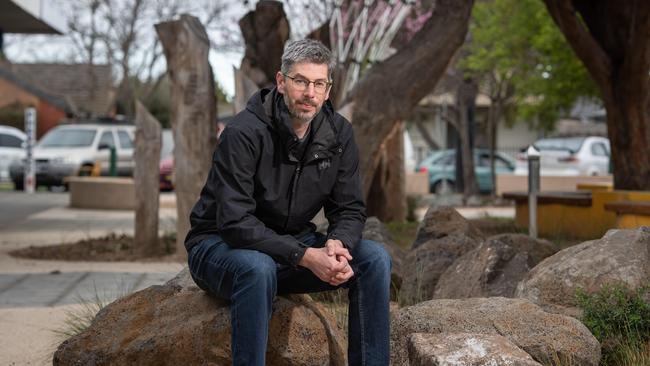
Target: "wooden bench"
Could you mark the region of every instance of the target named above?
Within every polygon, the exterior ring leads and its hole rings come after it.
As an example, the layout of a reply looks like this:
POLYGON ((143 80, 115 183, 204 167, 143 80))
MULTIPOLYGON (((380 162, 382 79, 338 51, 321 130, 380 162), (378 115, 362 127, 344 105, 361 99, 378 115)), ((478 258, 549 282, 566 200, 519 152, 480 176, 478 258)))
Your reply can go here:
POLYGON ((650 226, 650 201, 641 201, 619 200, 621 201, 616 201, 605 203, 605 210, 615 212, 617 216, 617 228, 636 228, 642 226, 650 226))
MULTIPOLYGON (((592 205, 592 195, 590 191, 576 191, 572 192, 542 192, 537 194, 537 204, 559 204, 573 206, 579 206, 588 207, 592 205)), ((503 198, 506 199, 514 200, 516 204, 528 204, 528 192, 507 192, 503 194, 503 198)))

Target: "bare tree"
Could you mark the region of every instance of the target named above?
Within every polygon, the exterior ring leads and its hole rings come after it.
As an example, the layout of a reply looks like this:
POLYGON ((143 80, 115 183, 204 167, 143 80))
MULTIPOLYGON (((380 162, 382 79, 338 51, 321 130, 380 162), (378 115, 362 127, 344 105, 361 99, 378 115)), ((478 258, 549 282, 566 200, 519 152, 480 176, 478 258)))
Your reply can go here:
MULTIPOLYGON (((416 104, 433 89, 445 71, 451 58, 464 41, 468 26, 473 0, 460 1, 448 0, 438 0, 430 17, 410 41, 389 58, 373 66, 363 77, 354 91, 351 100, 354 104, 352 118, 357 137, 359 141, 364 191, 368 194, 382 157, 382 151, 386 147, 385 143, 396 123, 408 117, 416 104)), ((398 207, 404 200, 404 194, 396 191, 385 204, 389 207, 398 207)))
POLYGON ((177 201, 177 239, 176 252, 179 256, 184 255, 184 239, 190 228, 189 214, 199 195, 211 165, 212 155, 206 152, 212 152, 216 144, 216 102, 214 76, 208 60, 210 42, 204 28, 198 18, 183 14, 179 20, 165 22, 155 25, 163 47, 167 61, 169 75, 172 82, 172 115, 171 122, 174 139, 174 153, 176 181, 175 186, 177 201))
POLYGON ((138 101, 136 105, 136 119, 135 159, 134 184, 136 192, 136 205, 134 235, 135 248, 139 255, 150 256, 161 253, 158 237, 159 181, 159 162, 162 136, 160 124, 149 112, 143 104, 138 101))
POLYGON ((576 54, 582 61, 600 89, 607 113, 607 127, 612 146, 612 155, 614 171, 614 186, 618 189, 641 190, 650 190, 650 95, 650 2, 643 0, 616 1, 612 0, 591 1, 585 0, 544 0, 549 12, 576 54))

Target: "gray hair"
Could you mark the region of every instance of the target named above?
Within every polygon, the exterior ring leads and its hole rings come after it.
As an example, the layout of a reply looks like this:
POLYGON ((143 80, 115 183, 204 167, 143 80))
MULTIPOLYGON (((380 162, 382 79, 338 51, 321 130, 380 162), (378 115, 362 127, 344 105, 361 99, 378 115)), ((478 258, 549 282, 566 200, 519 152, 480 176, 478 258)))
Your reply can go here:
POLYGON ((282 56, 281 71, 284 74, 288 74, 292 67, 295 63, 306 62, 318 64, 326 64, 328 67, 328 76, 331 81, 333 71, 336 65, 336 61, 332 53, 324 44, 319 41, 310 39, 305 39, 288 43, 285 48, 284 52, 282 56))

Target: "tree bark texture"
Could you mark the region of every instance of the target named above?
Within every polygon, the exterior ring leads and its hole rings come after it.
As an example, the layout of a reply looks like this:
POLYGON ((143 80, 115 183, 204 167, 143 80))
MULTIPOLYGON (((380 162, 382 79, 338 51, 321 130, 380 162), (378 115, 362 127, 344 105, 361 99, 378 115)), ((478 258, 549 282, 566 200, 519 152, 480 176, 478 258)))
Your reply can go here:
POLYGON ((280 70, 281 60, 285 42, 289 39, 290 27, 282 3, 277 1, 263 1, 258 2, 255 10, 248 13, 238 22, 246 45, 244 57, 241 66, 241 71, 260 87, 267 87, 275 84, 275 74, 280 70))
POLYGON ((159 167, 161 144, 161 125, 149 112, 143 104, 137 100, 135 122, 136 127, 135 148, 135 162, 134 179, 136 198, 136 205, 134 235, 135 249, 138 253, 144 256, 150 256, 161 253, 158 237, 159 217, 158 213, 159 207, 159 167))
MULTIPOLYGON (((386 60, 373 66, 363 77, 353 92, 351 97, 354 104, 352 118, 359 147, 364 191, 367 198, 385 147, 384 141, 394 128, 396 121, 402 121, 407 118, 418 102, 432 90, 445 71, 456 50, 463 44, 467 31, 473 0, 438 0, 431 16, 411 41, 386 60)), ((391 206, 405 200, 404 196, 399 197, 397 192, 386 194, 391 197, 391 202, 386 203, 389 210, 391 206)))
POLYGON ((457 98, 458 121, 460 140, 460 146, 462 166, 463 184, 463 194, 465 199, 471 196, 479 193, 475 172, 475 165, 473 152, 474 148, 475 123, 474 119, 475 107, 475 102, 478 91, 476 83, 473 80, 467 79, 461 82, 458 87, 457 98))
POLYGON ((189 15, 182 15, 179 20, 160 23, 155 26, 163 47, 172 84, 172 97, 171 126, 174 138, 174 165, 176 181, 175 186, 177 201, 177 236, 176 251, 178 255, 185 255, 184 240, 190 227, 189 218, 190 211, 197 200, 204 184, 212 161, 212 156, 216 143, 216 105, 214 77, 208 59, 208 55, 210 44, 205 29, 197 18, 189 15))
POLYGON ((380 159, 370 190, 367 205, 367 209, 371 216, 376 216, 385 222, 394 221, 403 221, 406 217, 407 210, 405 196, 405 183, 404 150, 403 138, 404 122, 397 122, 394 126, 394 128, 384 142, 380 159), (403 199, 395 200, 395 197, 403 199))
POLYGON ((650 190, 650 105, 650 18, 650 2, 646 0, 615 1, 611 0, 590 1, 586 0, 544 0, 549 12, 576 54, 580 58, 600 89, 607 113, 607 127, 611 144, 614 173, 614 185, 616 189, 639 190, 650 190))

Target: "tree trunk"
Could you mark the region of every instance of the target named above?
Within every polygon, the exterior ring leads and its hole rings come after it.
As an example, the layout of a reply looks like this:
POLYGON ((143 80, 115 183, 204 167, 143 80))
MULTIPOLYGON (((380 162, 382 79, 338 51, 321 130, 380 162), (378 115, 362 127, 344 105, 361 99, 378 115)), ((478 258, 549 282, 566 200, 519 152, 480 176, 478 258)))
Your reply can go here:
POLYGON ((380 217, 382 221, 404 221, 406 217, 406 211, 404 161, 404 147, 403 140, 404 122, 398 122, 383 144, 384 148, 382 150, 380 161, 377 168, 377 172, 371 186, 367 201, 367 210, 369 215, 380 217))
MULTIPOLYGON (((432 90, 445 71, 451 58, 464 41, 468 26, 473 0, 438 0, 431 16, 411 41, 386 60, 372 67, 364 76, 352 93, 351 99, 354 103, 352 118, 360 151, 361 167, 363 175, 363 188, 367 198, 373 179, 388 180, 384 177, 374 178, 379 164, 382 150, 382 144, 393 129, 396 122, 406 119, 418 102, 432 90)), ((406 197, 400 197, 403 202, 406 197)))
POLYGON ((216 144, 216 107, 214 78, 208 59, 210 43, 204 28, 196 17, 182 14, 179 20, 160 23, 155 26, 166 56, 168 71, 172 85, 172 97, 171 126, 174 136, 175 186, 177 201, 177 236, 176 251, 177 255, 186 255, 184 247, 184 239, 190 227, 189 218, 190 211, 197 200, 204 184, 212 161, 212 153, 216 144))
POLYGON ((135 249, 137 253, 143 256, 151 256, 162 253, 159 245, 158 236, 159 218, 158 214, 159 204, 159 165, 161 145, 161 125, 138 100, 137 102, 135 123, 136 127, 135 150, 134 156, 135 160, 134 181, 136 196, 136 205, 134 235, 135 249))
POLYGON ((607 121, 608 133, 611 143, 614 174, 614 185, 615 189, 640 190, 650 190, 650 108, 650 25, 650 2, 643 0, 618 1, 606 0, 595 2, 584 0, 544 0, 549 12, 576 54, 582 61, 601 91, 607 113, 607 121))
POLYGON ((256 4, 256 9, 246 14, 239 22, 240 27, 246 47, 240 70, 246 75, 259 87, 267 87, 275 84, 275 76, 281 65, 281 57, 283 53, 285 42, 289 39, 290 27, 281 2, 273 1, 261 1, 256 4))
POLYGON ((463 193, 465 200, 479 192, 475 174, 474 149, 474 119, 475 101, 477 93, 477 85, 470 78, 462 81, 459 85, 457 96, 458 109, 460 144, 462 166, 463 184, 463 193))

